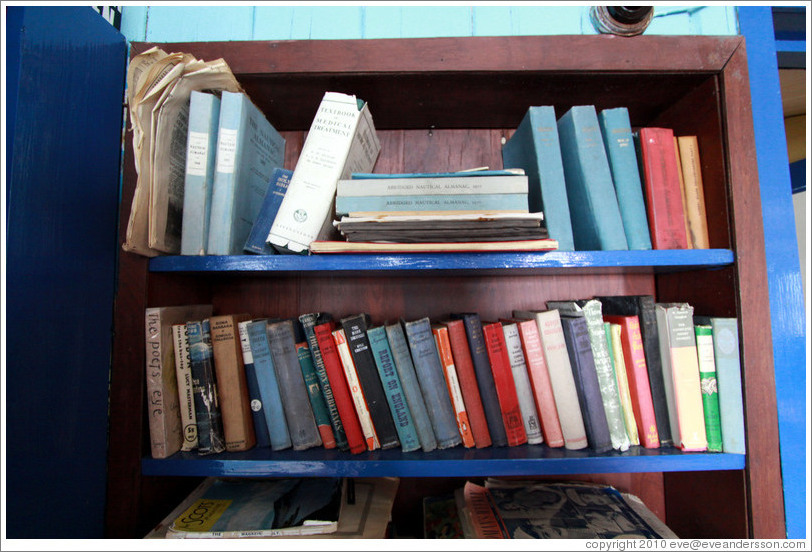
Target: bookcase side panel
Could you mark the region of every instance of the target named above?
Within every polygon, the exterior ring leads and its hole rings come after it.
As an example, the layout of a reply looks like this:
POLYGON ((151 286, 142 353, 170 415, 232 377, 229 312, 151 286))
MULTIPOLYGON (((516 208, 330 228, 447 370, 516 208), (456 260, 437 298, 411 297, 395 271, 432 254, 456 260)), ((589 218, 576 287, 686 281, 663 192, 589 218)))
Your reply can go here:
POLYGON ((729 181, 732 213, 731 226, 735 244, 740 332, 747 445, 748 499, 751 518, 751 536, 755 538, 785 538, 786 532, 783 503, 775 387, 768 287, 760 197, 745 46, 742 42, 725 67, 721 81, 725 107, 724 116, 728 137, 729 181))

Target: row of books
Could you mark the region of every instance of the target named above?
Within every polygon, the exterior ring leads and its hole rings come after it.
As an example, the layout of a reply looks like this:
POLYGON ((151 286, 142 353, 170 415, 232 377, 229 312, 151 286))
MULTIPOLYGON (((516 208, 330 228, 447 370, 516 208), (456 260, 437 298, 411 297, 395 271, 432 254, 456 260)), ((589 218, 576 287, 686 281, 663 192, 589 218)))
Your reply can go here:
POLYGON ((424 538, 517 539, 670 539, 679 538, 637 496, 621 492, 610 486, 586 483, 572 483, 508 480, 487 477, 483 485, 468 481, 452 493, 423 497, 424 538))
POLYGON ((147 309, 147 376, 153 457, 166 457, 181 449, 210 453, 247 450, 255 446, 300 450, 321 446, 358 452, 399 447, 405 452, 463 446, 467 448, 535 444, 599 452, 674 444, 682 450, 744 452, 742 399, 736 319, 693 317, 693 308, 685 303, 654 303, 652 296, 616 296, 577 301, 548 301, 544 311, 514 311, 511 318, 483 322, 477 313, 458 313, 434 324, 429 318, 376 325, 363 313, 335 320, 327 313, 306 313, 295 319, 253 319, 247 314, 211 316, 211 305, 147 309))
POLYGON ((397 243, 523 242, 526 249, 595 250, 709 248, 709 243, 697 136, 674 136, 673 129, 649 127, 632 129, 626 107, 597 111, 594 105, 574 106, 557 119, 553 106, 532 106, 502 151, 504 170, 442 173, 371 174, 381 148, 367 103, 350 95, 326 92, 317 109, 294 170, 284 170, 285 140, 241 88, 223 60, 203 63, 188 54, 163 52, 155 47, 135 57, 130 67, 129 99, 138 179, 124 249, 145 255, 170 254, 199 255, 305 253, 317 242, 316 252, 337 252, 322 244, 337 241, 337 228, 348 242, 397 243))
POLYGON ((594 105, 573 106, 558 119, 553 106, 532 106, 515 132, 502 148, 503 167, 525 169, 530 181, 530 211, 544 213, 549 236, 557 240, 559 250, 625 250, 709 248, 708 233, 698 141, 696 136, 675 136, 673 129, 654 127, 633 128, 626 106, 597 111, 594 105))

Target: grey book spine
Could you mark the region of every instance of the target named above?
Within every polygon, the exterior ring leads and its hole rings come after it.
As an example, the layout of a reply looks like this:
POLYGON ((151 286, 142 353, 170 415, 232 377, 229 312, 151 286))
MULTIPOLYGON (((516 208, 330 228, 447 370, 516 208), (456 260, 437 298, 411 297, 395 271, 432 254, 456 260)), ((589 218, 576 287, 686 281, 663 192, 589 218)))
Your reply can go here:
POLYGON ((282 402, 289 431, 294 450, 302 450, 321 445, 322 441, 318 431, 298 357, 293 322, 289 320, 284 320, 279 322, 269 323, 266 328, 274 366, 281 392, 282 402))

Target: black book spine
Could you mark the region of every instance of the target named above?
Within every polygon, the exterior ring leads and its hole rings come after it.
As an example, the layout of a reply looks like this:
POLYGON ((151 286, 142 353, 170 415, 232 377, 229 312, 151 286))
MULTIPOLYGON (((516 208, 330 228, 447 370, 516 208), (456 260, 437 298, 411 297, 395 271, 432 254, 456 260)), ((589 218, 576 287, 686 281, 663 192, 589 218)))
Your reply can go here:
POLYGON ((341 325, 344 331, 373 423, 376 432, 382 449, 399 446, 400 442, 398 438, 397 432, 369 343, 367 332, 368 325, 366 315, 361 314, 341 319, 341 325))
POLYGON ((598 453, 612 450, 612 445, 593 357, 586 320, 582 317, 562 317, 561 321, 575 382, 585 428, 590 447, 598 453))
POLYGON ((655 302, 653 296, 648 295, 638 297, 639 311, 638 315, 650 385, 657 428, 661 446, 673 445, 673 439, 671 433, 661 361, 657 317, 656 319, 655 302))
POLYGON ((266 330, 268 338, 273 362, 281 393, 282 403, 290 435, 294 450, 303 450, 323 444, 317 428, 298 357, 294 326, 291 320, 282 321, 268 324, 266 330))
POLYGON ((463 320, 467 338, 485 415, 493 446, 507 446, 507 437, 503 422, 494 380, 488 356, 480 316, 475 313, 452 314, 452 318, 459 318, 463 320))

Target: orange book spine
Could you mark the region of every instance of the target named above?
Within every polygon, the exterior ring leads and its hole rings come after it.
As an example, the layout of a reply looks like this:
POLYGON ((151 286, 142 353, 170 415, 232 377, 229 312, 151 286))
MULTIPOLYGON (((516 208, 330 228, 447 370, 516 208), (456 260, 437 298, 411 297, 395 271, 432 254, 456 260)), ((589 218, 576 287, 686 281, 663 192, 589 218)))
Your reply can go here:
POLYGON ((504 426, 506 431, 508 446, 516 446, 526 443, 527 439, 514 382, 502 326, 498 321, 490 323, 483 323, 483 332, 485 337, 487 354, 490 361, 504 426))
POLYGON ((660 445, 649 382, 644 349, 638 316, 626 316, 604 315, 604 321, 621 325, 621 339, 633 408, 640 441, 645 448, 658 448, 660 445))
POLYGON ((448 390, 455 413, 458 429, 462 438, 463 446, 467 448, 475 447, 475 439, 470 424, 459 382, 446 326, 433 326, 432 330, 437 346, 448 390))

